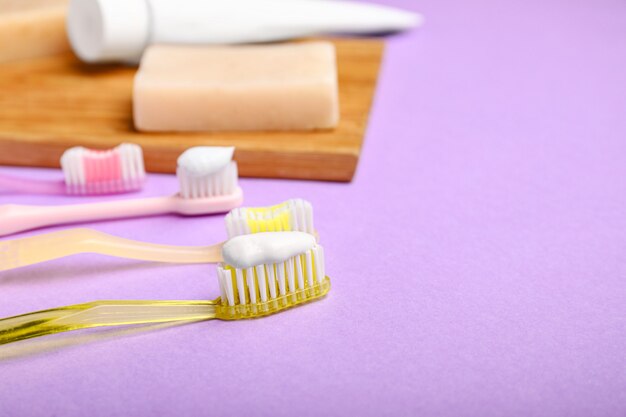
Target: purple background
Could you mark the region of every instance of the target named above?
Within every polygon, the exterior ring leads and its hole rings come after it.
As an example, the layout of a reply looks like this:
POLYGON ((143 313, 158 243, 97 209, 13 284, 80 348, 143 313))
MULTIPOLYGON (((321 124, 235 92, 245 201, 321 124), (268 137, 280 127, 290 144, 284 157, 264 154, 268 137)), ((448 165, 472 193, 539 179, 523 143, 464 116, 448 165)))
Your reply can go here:
MULTIPOLYGON (((248 205, 266 205, 297 196, 312 200, 334 287, 325 300, 262 320, 235 322, 213 321, 148 331, 83 332, 0 348, 0 416, 170 416, 187 415, 254 416, 318 415, 573 416, 624 416, 626 412, 626 2, 621 0, 417 1, 391 0, 387 3, 425 12, 428 20, 424 29, 390 39, 363 156, 353 184, 242 179, 248 205)), ((214 266, 166 266, 84 255, 0 275, 0 316, 98 299, 204 299, 218 296, 214 266)), ((122 236, 163 243, 209 244, 226 237, 221 216, 193 219, 165 216, 148 219, 104 222, 92 227, 122 236)), ((143 196, 176 191, 174 176, 152 176, 143 196)), ((62 204, 68 199, 4 195, 0 203, 62 204)), ((4 169, 8 171, 50 177, 57 171, 4 169)))

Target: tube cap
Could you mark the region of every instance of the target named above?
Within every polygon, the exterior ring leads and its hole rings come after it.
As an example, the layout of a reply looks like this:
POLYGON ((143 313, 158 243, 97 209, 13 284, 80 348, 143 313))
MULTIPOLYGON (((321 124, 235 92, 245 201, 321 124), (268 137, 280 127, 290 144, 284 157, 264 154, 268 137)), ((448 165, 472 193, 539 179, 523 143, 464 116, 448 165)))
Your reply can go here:
POLYGON ((150 26, 149 8, 146 0, 70 0, 66 25, 70 43, 74 51, 79 58, 87 62, 102 62, 123 61, 138 62, 148 42, 150 26))

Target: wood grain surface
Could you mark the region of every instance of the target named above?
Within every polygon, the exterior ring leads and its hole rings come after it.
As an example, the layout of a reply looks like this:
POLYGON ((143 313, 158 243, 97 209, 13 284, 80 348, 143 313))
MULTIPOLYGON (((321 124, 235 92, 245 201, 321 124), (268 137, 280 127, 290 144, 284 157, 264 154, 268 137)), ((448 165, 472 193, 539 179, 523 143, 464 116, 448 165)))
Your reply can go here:
POLYGON ((325 131, 300 132, 192 133, 141 133, 134 130, 132 120, 132 83, 136 69, 123 66, 87 66, 70 54, 46 58, 20 61, 0 66, 0 164, 11 165, 58 167, 60 154, 67 148, 80 145, 92 148, 110 148, 122 142, 140 143, 144 150, 147 169, 152 172, 174 173, 176 157, 186 148, 199 145, 232 145, 237 147, 235 155, 242 176, 350 181, 354 175, 363 141, 370 107, 374 92, 384 44, 379 40, 343 39, 334 41, 337 47, 340 91, 341 123, 336 129, 325 131))
POLYGON ((55 55, 70 50, 65 31, 65 17, 68 0, 0 0, 0 63, 13 61, 21 59, 55 55))

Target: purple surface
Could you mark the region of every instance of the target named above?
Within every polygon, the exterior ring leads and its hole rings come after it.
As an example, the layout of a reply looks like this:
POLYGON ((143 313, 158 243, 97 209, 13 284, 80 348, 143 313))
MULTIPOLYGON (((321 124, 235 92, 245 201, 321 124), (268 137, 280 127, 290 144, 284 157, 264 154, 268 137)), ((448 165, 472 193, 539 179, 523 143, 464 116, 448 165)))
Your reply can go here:
MULTIPOLYGON (((313 415, 572 416, 622 416, 626 414, 626 123, 626 3, 620 0, 484 1, 388 1, 427 14, 425 29, 390 40, 359 173, 352 184, 242 179, 248 205, 266 205, 297 196, 312 200, 334 287, 325 300, 262 320, 237 322, 213 321, 145 332, 90 332, 51 338, 45 343, 22 343, 0 349, 0 416, 176 416, 180 415, 261 416, 313 415)), ((214 299, 218 292, 213 266, 166 266, 84 255, 0 275, 0 316, 97 299, 214 299)), ((204 244, 225 238, 222 217, 191 219, 169 216, 138 220, 97 223, 92 227, 122 236, 163 243, 204 244)), ((153 175, 144 196, 176 191, 175 177, 153 175)), ((0 203, 61 204, 67 199, 4 195, 0 203)), ((6 169, 10 172, 51 176, 55 171, 6 169)))

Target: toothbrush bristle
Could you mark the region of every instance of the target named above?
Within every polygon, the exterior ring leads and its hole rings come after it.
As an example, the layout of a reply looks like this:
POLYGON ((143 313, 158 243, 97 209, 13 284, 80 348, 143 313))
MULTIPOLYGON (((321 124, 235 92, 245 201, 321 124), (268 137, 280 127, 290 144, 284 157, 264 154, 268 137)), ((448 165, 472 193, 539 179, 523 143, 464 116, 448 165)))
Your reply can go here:
POLYGON ((274 206, 262 208, 237 208, 233 210, 227 215, 225 220, 229 238, 254 233, 274 231, 299 231, 314 234, 313 213, 313 209, 311 203, 302 199, 291 199, 281 204, 274 206))
POLYGON ((198 175, 192 172, 184 166, 178 166, 177 171, 177 175, 180 185, 180 195, 186 199, 193 199, 208 198, 231 194, 235 192, 238 186, 238 170, 236 161, 230 161, 226 166, 216 172, 206 175, 198 175))
POLYGON ((325 275, 324 258, 323 248, 319 245, 315 245, 312 249, 280 263, 259 265, 245 269, 238 269, 225 264, 218 265, 217 269, 221 298, 221 304, 226 310, 231 309, 228 313, 235 318, 244 318, 255 317, 273 313, 320 297, 326 294, 329 288, 329 282, 325 275))
POLYGON ((108 194, 128 192, 141 189, 145 180, 145 171, 142 150, 140 146, 135 144, 124 143, 114 148, 107 150, 92 150, 81 147, 76 147, 68 149, 61 158, 61 164, 65 179, 67 194, 108 194))

